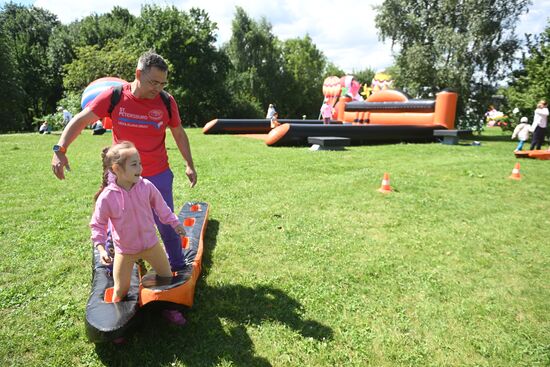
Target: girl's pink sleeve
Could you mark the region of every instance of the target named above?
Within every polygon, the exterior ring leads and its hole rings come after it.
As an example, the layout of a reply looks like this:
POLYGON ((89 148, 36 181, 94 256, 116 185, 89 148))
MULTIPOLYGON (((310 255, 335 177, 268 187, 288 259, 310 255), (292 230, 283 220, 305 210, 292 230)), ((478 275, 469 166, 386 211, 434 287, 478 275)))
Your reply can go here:
POLYGON ((107 240, 107 232, 109 216, 108 215, 108 206, 107 201, 101 197, 96 201, 95 209, 90 222, 91 234, 92 232, 91 239, 94 245, 105 244, 107 240))
POLYGON ((179 223, 178 217, 176 216, 168 206, 162 196, 158 190, 151 182, 148 186, 149 188, 149 195, 151 206, 156 213, 160 221, 164 224, 170 225, 171 227, 175 228, 179 223))

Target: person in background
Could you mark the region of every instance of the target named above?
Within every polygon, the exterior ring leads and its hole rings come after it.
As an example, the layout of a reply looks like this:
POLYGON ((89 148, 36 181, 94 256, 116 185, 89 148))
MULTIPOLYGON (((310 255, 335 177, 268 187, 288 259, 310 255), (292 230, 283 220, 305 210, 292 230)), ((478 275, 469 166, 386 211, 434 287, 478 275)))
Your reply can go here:
POLYGON ((323 118, 323 124, 326 125, 330 124, 330 121, 334 112, 334 107, 328 103, 328 99, 326 97, 322 106, 320 110, 321 114, 323 118))
POLYGON ((106 130, 103 126, 103 124, 101 120, 97 120, 92 126, 92 135, 103 135, 106 131, 106 130))
POLYGON ((544 141, 547 125, 547 121, 549 113, 547 106, 547 102, 544 100, 542 100, 537 104, 537 108, 534 112, 533 122, 531 126, 531 131, 533 132, 533 136, 530 148, 530 150, 536 149, 540 149, 544 141))
POLYGON ((47 121, 44 121, 39 128, 39 134, 49 134, 51 133, 49 125, 47 121))
POLYGON ((62 112, 63 116, 63 118, 62 122, 63 128, 69 123, 73 116, 72 115, 68 110, 62 107, 58 107, 58 112, 62 112))
POLYGON ((275 113, 271 116, 270 125, 271 129, 276 128, 274 127, 280 126, 280 123, 278 121, 278 114, 277 112, 273 112, 275 113))
POLYGON ((514 151, 517 152, 517 151, 521 151, 525 142, 529 139, 529 136, 530 124, 528 124, 528 118, 523 116, 520 120, 520 124, 517 125, 514 130, 511 138, 512 140, 516 138, 516 136, 519 140, 519 143, 514 151))
POLYGON ((276 112, 276 111, 273 104, 269 104, 268 111, 267 109, 266 119, 271 119, 276 112))

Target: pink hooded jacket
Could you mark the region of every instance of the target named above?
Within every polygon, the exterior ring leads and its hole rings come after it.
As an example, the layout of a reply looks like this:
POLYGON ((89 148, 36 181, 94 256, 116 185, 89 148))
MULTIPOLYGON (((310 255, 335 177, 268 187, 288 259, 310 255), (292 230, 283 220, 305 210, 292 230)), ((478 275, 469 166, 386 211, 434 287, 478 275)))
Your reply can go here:
POLYGON ((98 197, 90 224, 92 234, 91 239, 95 245, 106 243, 108 222, 111 221, 112 227, 112 237, 116 253, 131 254, 136 254, 154 246, 159 241, 156 232, 156 228, 153 215, 153 209, 162 223, 171 225, 174 229, 179 223, 178 218, 169 208, 158 190, 149 180, 142 178, 128 191, 119 186, 112 179, 98 197))

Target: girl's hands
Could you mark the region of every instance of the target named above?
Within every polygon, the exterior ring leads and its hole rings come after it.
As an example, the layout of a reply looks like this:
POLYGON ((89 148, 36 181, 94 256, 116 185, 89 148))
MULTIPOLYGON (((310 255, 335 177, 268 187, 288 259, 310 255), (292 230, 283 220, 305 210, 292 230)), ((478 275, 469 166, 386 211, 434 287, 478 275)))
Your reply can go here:
POLYGON ((185 236, 186 233, 184 227, 180 224, 178 224, 178 226, 174 228, 175 232, 179 235, 181 236, 185 236))
POLYGON ((112 263, 112 259, 109 255, 104 246, 105 245, 98 245, 97 248, 99 252, 100 255, 100 259, 103 265, 108 265, 112 263))

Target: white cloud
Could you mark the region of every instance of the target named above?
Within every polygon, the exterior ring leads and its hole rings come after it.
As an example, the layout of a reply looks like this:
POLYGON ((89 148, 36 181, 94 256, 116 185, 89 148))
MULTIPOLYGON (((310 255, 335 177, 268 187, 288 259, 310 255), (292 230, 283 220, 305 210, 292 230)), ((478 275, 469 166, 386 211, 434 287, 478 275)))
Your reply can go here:
MULTIPOLYGON (((203 9, 209 14, 210 19, 218 24, 218 45, 227 42, 231 35, 231 26, 236 6, 242 7, 249 16, 257 20, 264 16, 272 25, 274 34, 282 40, 309 35, 318 48, 326 55, 328 59, 347 72, 357 71, 369 67, 378 70, 390 66, 393 62, 389 42, 379 42, 374 20, 376 14, 372 6, 381 4, 384 0, 349 0, 342 3, 328 0, 282 0, 278 1, 256 0, 166 0, 162 1, 144 0, 140 1, 130 0, 97 0, 91 1, 47 0, 36 0, 33 5, 47 9, 56 14, 64 24, 84 17, 94 12, 100 14, 108 12, 116 5, 128 9, 133 15, 139 15, 142 4, 173 5, 182 10, 187 10, 194 6, 203 9)), ((516 31, 521 38, 524 33, 539 33, 543 31, 550 13, 550 0, 537 0, 531 7, 530 12, 522 16, 516 31)))

